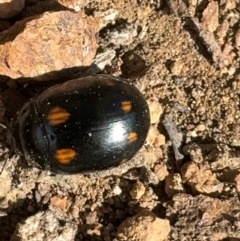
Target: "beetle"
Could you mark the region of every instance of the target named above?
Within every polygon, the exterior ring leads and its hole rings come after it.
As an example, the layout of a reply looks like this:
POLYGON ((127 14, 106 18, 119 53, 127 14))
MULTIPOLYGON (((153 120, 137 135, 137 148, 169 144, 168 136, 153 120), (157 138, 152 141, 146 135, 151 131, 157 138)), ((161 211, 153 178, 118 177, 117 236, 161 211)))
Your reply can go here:
POLYGON ((135 86, 120 78, 107 75, 96 75, 70 80, 64 83, 52 87, 46 90, 36 98, 31 100, 23 106, 19 113, 17 124, 17 131, 20 142, 20 151, 25 157, 28 162, 35 167, 57 173, 69 174, 73 173, 97 171, 116 166, 131 159, 142 146, 144 143, 148 133, 150 125, 150 120, 149 109, 146 101, 141 93, 135 86))

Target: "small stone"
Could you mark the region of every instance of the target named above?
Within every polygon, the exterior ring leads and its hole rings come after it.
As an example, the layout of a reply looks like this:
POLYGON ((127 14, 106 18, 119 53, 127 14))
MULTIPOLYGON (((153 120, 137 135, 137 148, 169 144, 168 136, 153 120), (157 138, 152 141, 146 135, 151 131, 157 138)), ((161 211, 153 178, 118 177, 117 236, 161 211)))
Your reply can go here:
POLYGON ((235 43, 236 47, 240 47, 240 28, 236 31, 235 38, 235 43))
POLYGON ((162 108, 159 102, 153 101, 149 101, 148 103, 150 112, 151 124, 155 124, 158 123, 161 116, 163 112, 162 108))
POLYGON ((156 137, 158 134, 159 133, 157 129, 155 128, 157 127, 151 126, 148 133, 146 141, 148 145, 153 145, 155 143, 156 137))
POLYGON ((204 124, 200 124, 196 127, 196 131, 202 132, 205 131, 206 128, 204 124))
POLYGON ((220 194, 222 191, 224 186, 223 183, 219 182, 216 177, 216 175, 209 170, 202 166, 190 161, 186 163, 182 166, 181 171, 182 176, 185 181, 191 188, 194 193, 199 193, 212 196, 216 196, 220 194))
POLYGON ((130 194, 132 198, 137 200, 141 198, 144 194, 146 190, 146 189, 143 183, 139 181, 137 182, 133 185, 132 191, 131 189, 130 194))
POLYGON ((190 155, 191 160, 196 163, 200 163, 203 162, 203 157, 201 148, 195 143, 191 143, 187 144, 187 145, 183 147, 183 150, 184 154, 189 155, 190 155))
POLYGON ((57 196, 53 196, 50 200, 51 205, 54 207, 60 208, 62 211, 66 212, 69 208, 71 204, 70 200, 66 197, 60 198, 62 197, 57 196))
POLYGON ((0 18, 3 19, 8 19, 20 13, 24 7, 25 5, 25 0, 1 0, 0 3, 0 18))
POLYGON ((95 19, 97 19, 99 23, 100 26, 98 27, 101 29, 109 24, 115 24, 115 21, 119 14, 119 11, 116 9, 109 9, 105 11, 94 11, 94 15, 95 19))
POLYGON ((159 147, 165 145, 166 141, 166 139, 164 135, 160 133, 159 132, 157 136, 156 137, 156 141, 155 139, 154 145, 155 147, 159 147))
POLYGON ((236 187, 237 190, 240 194, 240 174, 239 174, 235 177, 236 187))
POLYGON ((165 191, 168 196, 169 197, 173 197, 175 194, 182 193, 185 191, 180 174, 176 173, 170 173, 165 179, 165 191))
POLYGON ((202 22, 203 26, 207 31, 214 32, 217 28, 219 24, 218 20, 219 16, 219 8, 218 3, 214 1, 210 1, 205 9, 202 14, 202 22))
POLYGON ((167 169, 167 166, 164 164, 156 164, 154 167, 154 171, 160 181, 162 181, 166 178, 165 177, 169 175, 169 173, 167 169))
POLYGON ((136 215, 130 218, 129 218, 122 222, 118 229, 118 240, 121 241, 156 241, 166 241, 171 230, 169 221, 166 219, 162 219, 158 218, 155 214, 149 211, 144 209, 145 210, 142 210, 136 215))
POLYGON ((225 11, 232 10, 236 8, 237 6, 236 7, 237 1, 235 0, 228 0, 226 1, 225 2, 225 11))
POLYGON ((48 240, 46 241, 55 240, 60 240, 71 241, 75 239, 75 235, 77 234, 77 225, 73 222, 69 223, 65 222, 60 223, 56 217, 55 217, 54 213, 50 211, 45 211, 47 212, 43 212, 37 213, 37 214, 26 219, 23 223, 19 223, 11 239, 11 241, 22 240, 48 240))
POLYGON ((99 236, 101 235, 101 231, 103 227, 103 225, 99 223, 95 223, 97 224, 93 224, 90 230, 89 228, 86 232, 88 235, 94 236, 97 235, 95 236, 99 236))
POLYGON ((114 185, 113 192, 115 195, 120 195, 122 193, 122 189, 117 185, 115 187, 114 185))
POLYGON ((86 216, 86 224, 91 225, 95 223, 96 223, 97 219, 97 212, 95 211, 91 212, 86 216))
POLYGON ((158 147, 165 145, 166 139, 164 135, 160 134, 156 127, 155 126, 151 126, 149 132, 148 131, 147 141, 146 139, 147 143, 147 144, 152 145, 153 145, 157 148, 158 147))
POLYGON ((3 170, 0 175, 0 199, 3 199, 11 189, 11 178, 9 174, 9 173, 4 170, 3 170))
POLYGON ((137 30, 137 26, 136 24, 124 23, 122 24, 117 26, 116 28, 112 29, 109 30, 106 37, 108 42, 117 46, 127 46, 131 44, 136 38, 138 34, 137 30))
POLYGON ((177 62, 173 62, 170 67, 171 69, 172 74, 176 75, 177 76, 181 75, 181 74, 184 64, 182 61, 175 61, 177 62))
POLYGON ((222 97, 223 102, 228 103, 230 99, 230 96, 225 96, 227 95, 223 96, 222 97))
POLYGON ((218 28, 217 30, 218 42, 222 45, 224 44, 227 33, 229 29, 229 24, 228 20, 225 19, 218 28))

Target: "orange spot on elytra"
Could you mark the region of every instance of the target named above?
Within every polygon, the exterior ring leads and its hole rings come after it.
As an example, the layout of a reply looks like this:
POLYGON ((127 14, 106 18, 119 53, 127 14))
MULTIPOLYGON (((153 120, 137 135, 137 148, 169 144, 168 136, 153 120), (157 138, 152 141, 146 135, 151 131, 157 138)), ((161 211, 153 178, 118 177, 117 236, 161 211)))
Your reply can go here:
POLYGON ((132 107, 132 105, 130 101, 124 101, 123 100, 121 109, 125 112, 127 113, 131 111, 132 107))
POLYGON ((55 157, 59 163, 63 165, 67 165, 71 164, 71 163, 74 159, 76 157, 77 153, 74 149, 68 148, 64 149, 61 149, 56 152, 55 157))
POLYGON ((69 113, 64 109, 58 106, 57 106, 53 108, 52 108, 48 115, 48 120, 54 125, 58 125, 64 123, 69 119, 70 115, 70 113, 69 113))
POLYGON ((131 142, 133 142, 137 140, 138 136, 136 132, 131 132, 128 137, 128 141, 131 142))

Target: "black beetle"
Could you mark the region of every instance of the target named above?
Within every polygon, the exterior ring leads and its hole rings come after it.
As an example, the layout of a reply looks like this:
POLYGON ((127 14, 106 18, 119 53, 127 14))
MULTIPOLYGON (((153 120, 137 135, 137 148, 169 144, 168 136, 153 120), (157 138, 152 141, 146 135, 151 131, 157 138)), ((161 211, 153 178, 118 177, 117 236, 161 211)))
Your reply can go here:
POLYGON ((67 81, 66 83, 54 86, 46 90, 35 99, 25 104, 19 113, 18 122, 18 134, 20 139, 22 152, 27 160, 33 165, 42 169, 48 170, 54 173, 73 173, 95 171, 118 165, 132 158, 141 147, 146 139, 150 125, 149 109, 146 101, 140 91, 135 87, 122 79, 106 75, 96 75, 67 81))

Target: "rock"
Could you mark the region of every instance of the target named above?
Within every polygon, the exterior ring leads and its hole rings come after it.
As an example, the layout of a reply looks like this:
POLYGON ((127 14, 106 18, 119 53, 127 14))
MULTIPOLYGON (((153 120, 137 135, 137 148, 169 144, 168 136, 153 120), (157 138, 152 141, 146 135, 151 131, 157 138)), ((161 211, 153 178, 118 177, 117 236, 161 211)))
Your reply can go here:
POLYGON ((240 174, 238 174, 235 178, 236 188, 238 193, 239 192, 240 194, 240 174))
POLYGON ((225 19, 218 28, 217 30, 218 42, 222 45, 224 44, 228 30, 229 30, 229 22, 225 19))
POLYGON ((119 185, 115 185, 113 189, 113 193, 116 195, 120 195, 122 192, 122 190, 120 186, 119 185))
POLYGON ((141 210, 138 214, 132 217, 127 219, 123 222, 121 224, 118 229, 118 235, 119 241, 153 241, 166 241, 170 231, 170 225, 168 220, 159 218, 153 213, 147 210, 141 210))
POLYGON ((194 193, 199 193, 207 195, 214 196, 218 195, 222 192, 224 184, 220 182, 217 179, 215 174, 214 174, 209 170, 202 166, 190 161, 184 164, 181 169, 181 173, 186 182, 191 188, 194 193))
POLYGON ((144 194, 146 189, 143 183, 138 181, 139 182, 136 182, 133 186, 132 191, 131 189, 130 194, 132 198, 137 200, 141 198, 144 194))
POLYGON ((159 102, 153 101, 149 101, 148 103, 150 112, 151 124, 155 124, 158 123, 161 116, 163 112, 162 108, 159 102))
POLYGON ((25 19, 12 26, 6 33, 6 31, 0 34, 0 41, 10 37, 11 40, 0 46, 0 53, 2 54, 0 58, 0 68, 1 74, 12 78, 25 77, 34 77, 43 75, 51 72, 69 68, 87 66, 91 65, 96 53, 97 45, 96 38, 97 24, 95 20, 91 17, 86 16, 84 13, 73 13, 69 11, 61 11, 57 12, 47 12, 36 18, 29 18, 27 22, 25 19), (22 56, 24 56, 24 61, 22 61, 22 56), (15 33, 15 38, 13 37, 15 33))
POLYGON ((166 178, 165 177, 169 175, 169 173, 167 169, 167 166, 164 164, 156 164, 154 167, 154 171, 160 181, 162 181, 166 178))
POLYGON ((165 179, 165 191, 168 196, 168 197, 172 197, 176 194, 185 192, 185 191, 181 177, 178 173, 170 173, 165 179))
POLYGON ((196 163, 200 163, 203 162, 203 156, 201 148, 195 143, 191 143, 187 144, 187 145, 183 147, 183 151, 185 155, 189 155, 192 161, 196 163))
POLYGON ((54 196, 50 198, 50 202, 51 206, 55 207, 53 208, 58 208, 65 212, 67 212, 71 204, 71 201, 66 197, 60 198, 62 197, 56 196, 54 196))
POLYGON ((236 31, 235 38, 235 43, 236 47, 240 47, 240 28, 236 31))
POLYGON ((24 7, 25 3, 25 0, 1 0, 0 3, 0 18, 3 19, 8 19, 20 13, 24 7))
POLYGON ((138 34, 137 29, 138 26, 136 24, 124 23, 117 26, 116 27, 116 28, 108 30, 106 34, 105 32, 106 37, 106 41, 107 40, 109 44, 113 44, 117 46, 129 46, 136 38, 138 34))
POLYGON ((75 239, 75 236, 77 232, 77 225, 75 225, 72 221, 71 224, 67 223, 60 223, 53 213, 49 211, 45 211, 47 212, 42 212, 38 213, 35 215, 28 218, 23 224, 19 224, 16 229, 11 241, 15 241, 34 240, 38 241, 42 240, 49 241, 53 240, 58 241, 63 240, 67 241, 71 241, 75 239))
POLYGON ((90 225, 95 224, 96 223, 98 219, 98 215, 96 211, 95 211, 88 213, 86 217, 86 223, 90 225))
POLYGON ((173 62, 170 67, 172 74, 177 76, 181 75, 181 74, 184 64, 182 61, 175 61, 177 62, 173 62))
POLYGON ((152 145, 156 146, 154 147, 159 147, 165 144, 166 141, 164 140, 166 139, 164 135, 160 134, 156 127, 155 126, 151 126, 147 137, 147 144, 152 145))
POLYGON ((10 191, 12 182, 9 173, 4 170, 2 172, 1 170, 0 181, 0 199, 2 199, 6 196, 9 191, 10 191))
POLYGON ((206 8, 205 9, 202 14, 202 22, 204 29, 210 32, 214 32, 217 28, 219 23, 218 21, 219 15, 219 8, 218 3, 214 1, 210 1, 206 8))

